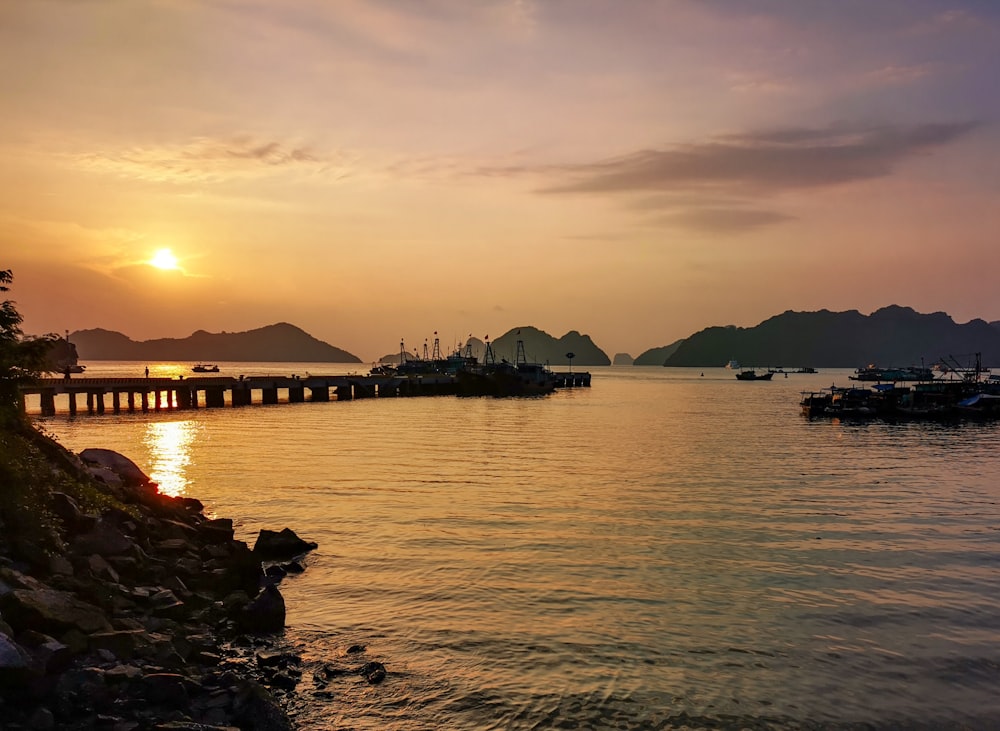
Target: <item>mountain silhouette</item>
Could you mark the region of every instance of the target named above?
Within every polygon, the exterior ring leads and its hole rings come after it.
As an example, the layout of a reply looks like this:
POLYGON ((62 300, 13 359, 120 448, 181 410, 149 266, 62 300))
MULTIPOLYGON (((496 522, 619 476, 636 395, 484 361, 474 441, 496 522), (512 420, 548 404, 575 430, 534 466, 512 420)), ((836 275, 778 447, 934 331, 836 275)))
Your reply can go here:
POLYGON ((73 333, 71 337, 81 360, 108 360, 159 361, 170 360, 211 362, 226 361, 360 363, 360 359, 355 355, 317 339, 295 326, 287 323, 279 323, 248 331, 213 333, 199 330, 186 338, 166 338, 143 341, 133 341, 122 333, 100 329, 81 330, 73 333))
POLYGON ((679 339, 666 346, 650 349, 645 351, 635 358, 633 365, 641 366, 652 365, 660 366, 665 365, 668 358, 670 358, 684 341, 684 339, 679 339))
POLYGON ((543 331, 531 326, 523 326, 512 329, 492 342, 493 351, 498 361, 502 357, 514 363, 517 352, 517 340, 523 340, 526 358, 530 362, 547 363, 551 365, 568 365, 572 362, 566 355, 573 352, 572 366, 608 366, 612 362, 605 352, 595 345, 588 335, 582 335, 575 330, 567 333, 558 339, 543 331))
POLYGON ((748 329, 731 326, 706 328, 686 338, 664 364, 668 366, 719 367, 736 358, 743 366, 800 366, 857 367, 872 363, 885 367, 930 364, 949 358, 958 359, 960 365, 968 365, 975 353, 982 353, 984 365, 1000 363, 1000 329, 980 319, 957 325, 947 313, 921 314, 908 307, 890 305, 865 316, 856 310, 835 313, 825 309, 815 312, 787 311, 748 329))

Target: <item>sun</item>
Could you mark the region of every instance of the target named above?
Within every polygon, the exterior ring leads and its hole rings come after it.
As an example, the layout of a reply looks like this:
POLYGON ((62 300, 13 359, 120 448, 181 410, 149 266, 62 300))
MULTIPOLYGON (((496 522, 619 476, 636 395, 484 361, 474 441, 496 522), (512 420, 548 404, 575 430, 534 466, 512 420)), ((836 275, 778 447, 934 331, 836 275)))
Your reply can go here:
POLYGON ((152 258, 148 262, 149 265, 162 270, 175 270, 179 268, 177 259, 167 247, 156 251, 152 258))

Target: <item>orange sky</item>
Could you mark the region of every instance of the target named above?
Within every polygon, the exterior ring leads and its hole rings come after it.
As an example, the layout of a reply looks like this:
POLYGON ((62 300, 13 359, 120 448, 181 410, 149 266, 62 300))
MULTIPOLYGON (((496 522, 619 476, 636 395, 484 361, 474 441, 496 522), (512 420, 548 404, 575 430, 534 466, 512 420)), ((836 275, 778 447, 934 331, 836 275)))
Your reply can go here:
POLYGON ((1000 68, 1000 4, 935 0, 864 0, 781 2, 777 0, 469 2, 463 0, 297 1, 233 0, 37 0, 0 3, 0 268, 14 269, 13 297, 33 334, 104 326, 138 339, 186 336, 196 329, 238 331, 285 320, 368 361, 395 351, 401 338, 417 346, 437 330, 446 342, 532 324, 556 336, 578 329, 607 351, 638 354, 711 325, 752 325, 787 309, 873 310, 890 303, 949 313, 958 321, 1000 318, 995 276, 1000 262, 1000 167, 996 70, 1000 68), (162 248, 171 250, 179 268, 162 270, 149 263, 162 248))

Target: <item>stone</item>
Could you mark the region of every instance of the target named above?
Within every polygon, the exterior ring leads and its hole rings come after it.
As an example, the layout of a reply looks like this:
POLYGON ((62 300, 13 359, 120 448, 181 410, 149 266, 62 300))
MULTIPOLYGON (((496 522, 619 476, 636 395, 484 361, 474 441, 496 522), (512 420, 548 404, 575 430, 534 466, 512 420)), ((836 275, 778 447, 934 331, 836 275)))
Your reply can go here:
POLYGON ((98 554, 105 557, 132 554, 135 548, 135 543, 128 537, 115 525, 110 520, 100 519, 91 530, 76 537, 73 543, 75 549, 81 554, 98 554))
POLYGON ((197 530, 204 540, 211 544, 218 544, 227 542, 234 539, 234 532, 233 521, 230 519, 219 518, 206 521, 197 526, 197 530))
POLYGON ((118 660, 130 660, 150 648, 152 644, 150 638, 144 630, 119 630, 115 631, 100 632, 90 635, 89 640, 92 649, 105 649, 111 651, 118 660))
POLYGON ((53 589, 44 588, 40 589, 15 589, 4 602, 4 614, 11 622, 24 628, 57 635, 62 632, 75 629, 88 634, 94 632, 110 630, 111 626, 102 610, 95 606, 79 599, 70 593, 53 589))
POLYGON ((362 666, 358 671, 369 683, 374 684, 382 683, 386 676, 386 670, 383 664, 375 661, 371 661, 362 666))
POLYGON ((174 706, 182 706, 188 703, 188 694, 185 677, 175 673, 152 673, 142 677, 142 687, 149 702, 174 706))
POLYGON ((90 448, 82 451, 79 456, 86 463, 97 465, 105 468, 118 475, 127 486, 134 487, 148 485, 151 479, 132 461, 114 450, 90 448))
POLYGON ((14 641, 6 634, 0 633, 0 695, 7 689, 21 688, 27 684, 31 676, 28 652, 14 641))
POLYGON ((286 611, 283 598, 276 586, 268 585, 237 615, 237 625, 244 631, 258 633, 278 632, 284 629, 286 611))
POLYGON ((30 729, 34 729, 40 731, 45 731, 56 728, 55 716, 49 709, 42 707, 37 707, 28 719, 28 725, 30 729))
POLYGON ((103 557, 98 554, 92 554, 87 560, 91 575, 97 578, 110 581, 117 584, 120 580, 119 574, 103 557))
POLYGON ((290 528, 285 528, 279 532, 261 529, 252 552, 262 560, 282 560, 292 558, 318 547, 315 542, 307 542, 300 538, 290 528))

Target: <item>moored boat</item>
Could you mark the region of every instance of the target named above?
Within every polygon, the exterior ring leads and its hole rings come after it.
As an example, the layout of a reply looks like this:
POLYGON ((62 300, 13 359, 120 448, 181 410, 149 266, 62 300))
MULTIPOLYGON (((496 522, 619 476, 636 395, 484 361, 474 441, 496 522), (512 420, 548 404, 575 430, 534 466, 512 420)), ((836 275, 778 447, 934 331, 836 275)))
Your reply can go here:
POLYGON ((900 368, 882 368, 872 364, 855 369, 855 375, 850 376, 850 380, 875 382, 892 381, 929 381, 934 379, 934 373, 931 368, 911 366, 900 368))
POLYGON ((771 380, 774 374, 774 373, 770 371, 758 374, 753 368, 749 369, 745 369, 736 374, 736 378, 742 381, 771 380))
POLYGON ((216 373, 220 370, 218 365, 212 364, 197 364, 191 368, 193 372, 202 373, 216 373))
POLYGON ((464 363, 455 372, 459 395, 470 396, 535 396, 549 394, 556 390, 556 375, 542 364, 526 362, 523 340, 517 340, 517 353, 514 364, 504 359, 497 362, 488 338, 485 344, 484 362, 480 364, 473 358, 465 358, 464 363))

